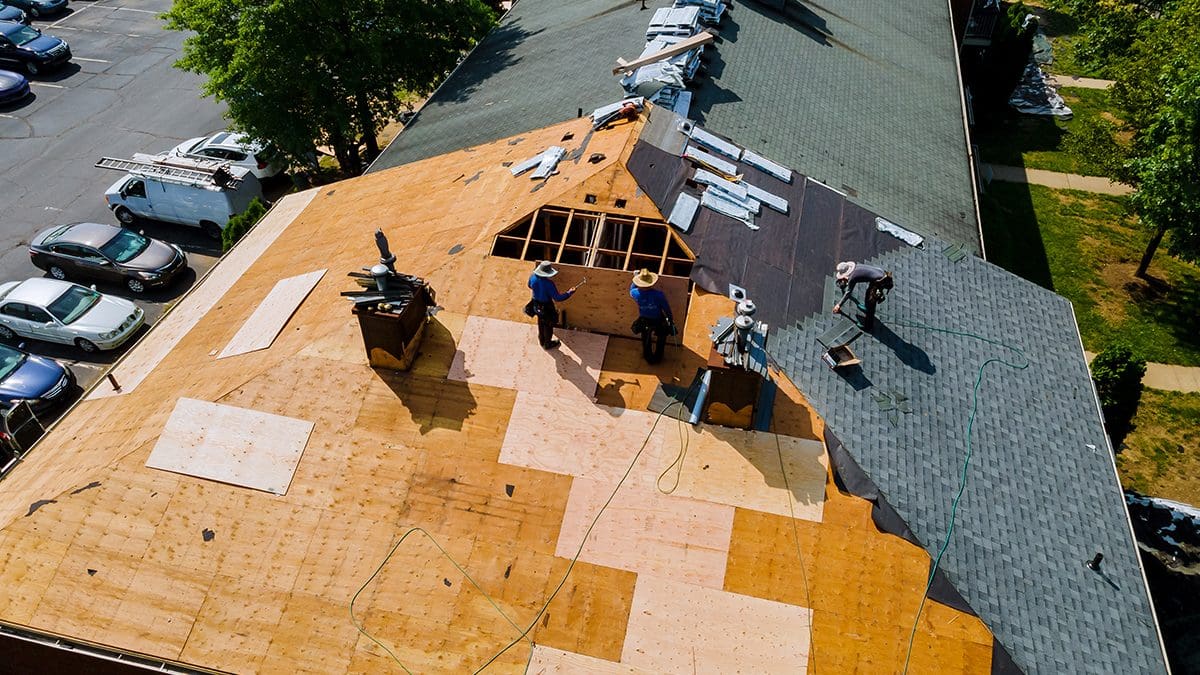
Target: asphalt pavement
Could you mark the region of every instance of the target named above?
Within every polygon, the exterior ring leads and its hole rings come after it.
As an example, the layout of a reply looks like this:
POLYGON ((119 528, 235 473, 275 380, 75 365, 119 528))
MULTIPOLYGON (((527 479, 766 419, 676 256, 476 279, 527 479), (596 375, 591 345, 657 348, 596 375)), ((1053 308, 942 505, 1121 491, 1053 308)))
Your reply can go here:
MULTIPOLYGON (((101 156, 128 158, 135 152, 158 153, 187 139, 225 129, 224 106, 201 96, 202 77, 172 67, 181 54, 185 33, 165 30, 159 15, 170 8, 172 0, 72 0, 67 14, 33 22, 41 31, 68 41, 74 60, 61 70, 30 78, 33 95, 18 104, 0 106, 0 282, 46 275, 30 263, 27 246, 32 236, 50 225, 81 221, 117 223, 104 202, 104 191, 124 174, 92 167, 101 156)), ((136 226, 148 236, 179 244, 187 253, 192 271, 171 287, 131 298, 145 309, 148 323, 154 324, 167 308, 216 262, 220 245, 191 228, 161 223, 142 223, 136 226)), ((71 346, 23 340, 25 350, 59 359, 70 366, 85 387, 102 377, 107 368, 133 340, 114 352, 86 355, 71 346)), ((123 286, 97 284, 99 291, 130 298, 123 286)))

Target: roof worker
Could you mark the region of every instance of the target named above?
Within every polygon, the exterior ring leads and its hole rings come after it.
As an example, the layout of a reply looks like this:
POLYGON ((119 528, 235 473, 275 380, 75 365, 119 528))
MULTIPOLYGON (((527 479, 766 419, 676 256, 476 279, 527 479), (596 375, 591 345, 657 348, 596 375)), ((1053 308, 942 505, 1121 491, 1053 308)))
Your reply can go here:
POLYGON ((843 304, 853 297, 855 286, 866 282, 865 305, 855 299, 856 305, 866 313, 858 323, 863 330, 870 331, 873 326, 877 304, 886 298, 886 292, 893 287, 892 273, 879 267, 847 261, 838 263, 836 267, 836 279, 838 287, 845 290, 843 296, 833 307, 833 313, 840 313, 843 304))
POLYGON ((640 317, 632 325, 633 333, 641 335, 644 359, 649 363, 654 364, 662 360, 667 336, 676 334, 672 313, 664 293, 655 287, 659 275, 646 269, 641 269, 634 275, 630 288, 630 297, 636 301, 640 317))
POLYGON ((533 315, 537 317, 539 345, 548 350, 560 346, 560 341, 553 337, 553 327, 558 321, 558 312, 554 303, 568 300, 575 292, 578 286, 573 286, 564 293, 560 293, 552 279, 558 272, 549 261, 539 261, 527 283, 532 293, 531 301, 527 306, 527 310, 532 309, 533 315))

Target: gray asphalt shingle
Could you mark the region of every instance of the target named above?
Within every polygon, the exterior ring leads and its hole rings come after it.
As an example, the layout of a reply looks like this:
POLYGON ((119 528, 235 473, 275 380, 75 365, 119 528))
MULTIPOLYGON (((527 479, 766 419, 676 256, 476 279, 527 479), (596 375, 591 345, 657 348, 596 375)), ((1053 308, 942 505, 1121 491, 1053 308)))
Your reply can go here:
POLYGON ((906 248, 879 256, 872 262, 894 272, 897 287, 881 307, 875 331, 853 343, 867 387, 859 389, 820 362, 817 338, 836 318, 823 313, 775 332, 769 345, 784 345, 782 354, 773 354, 932 556, 936 554, 950 526, 951 508, 966 452, 966 431, 978 369, 993 358, 1020 364, 1023 356, 983 338, 1018 348, 1030 365, 1021 371, 992 360, 983 370, 967 485, 941 569, 1026 672, 1166 672, 1121 491, 1092 390, 1070 304, 1064 298, 972 256, 955 263, 940 254, 942 243, 932 239, 925 250, 906 248), (910 413, 881 410, 874 398, 881 393, 906 396, 910 413), (1105 555, 1100 575, 1083 566, 1097 551, 1105 555))
MULTIPOLYGON (((788 17, 755 2, 736 3, 720 28, 720 41, 706 52, 708 63, 695 83, 692 116, 711 130, 853 195, 854 201, 912 230, 968 245, 974 252, 981 249, 968 159, 949 10, 944 0, 899 3, 853 0, 830 9, 790 2, 788 17)), ((618 99, 624 94, 610 69, 619 55, 630 59, 640 53, 651 13, 626 0, 520 0, 497 28, 472 53, 372 166, 373 172, 551 125, 618 99)), ((650 0, 650 9, 669 4, 662 0, 650 0)))

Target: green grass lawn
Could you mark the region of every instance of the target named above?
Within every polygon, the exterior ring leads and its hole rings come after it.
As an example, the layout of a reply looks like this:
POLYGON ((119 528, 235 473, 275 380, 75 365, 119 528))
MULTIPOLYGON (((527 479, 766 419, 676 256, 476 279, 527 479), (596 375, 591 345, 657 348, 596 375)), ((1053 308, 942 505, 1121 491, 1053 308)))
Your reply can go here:
POLYGON ((1070 121, 1016 114, 979 134, 980 157, 985 162, 1003 165, 1018 166, 1085 175, 1103 175, 1103 170, 1064 148, 1063 142, 1072 126, 1082 120, 1104 116, 1111 122, 1111 104, 1107 90, 1064 87, 1059 91, 1075 115, 1070 121))
POLYGON ((988 260, 1027 279, 1060 293, 1073 302, 1085 347, 1096 353, 1112 342, 1125 341, 1149 361, 1200 367, 1200 268, 1172 257, 1161 247, 1150 268, 1151 281, 1138 279, 1132 276, 1149 236, 1127 209, 1127 198, 1020 184, 993 182, 980 200, 988 260))
POLYGON ((1132 431, 1125 440, 1124 448, 1117 456, 1117 463, 1123 485, 1143 493, 1200 506, 1200 482, 1194 479, 1200 472, 1200 393, 1169 392, 1147 389, 1143 393, 1132 431))

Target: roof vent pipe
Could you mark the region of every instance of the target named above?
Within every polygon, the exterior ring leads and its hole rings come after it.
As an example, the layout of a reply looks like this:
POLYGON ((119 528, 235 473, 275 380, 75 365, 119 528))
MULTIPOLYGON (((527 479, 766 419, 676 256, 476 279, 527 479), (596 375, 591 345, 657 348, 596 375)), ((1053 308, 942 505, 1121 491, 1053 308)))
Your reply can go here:
POLYGON ((1101 563, 1104 557, 1102 553, 1097 552, 1093 558, 1085 563, 1088 568, 1095 572, 1099 572, 1101 563))

